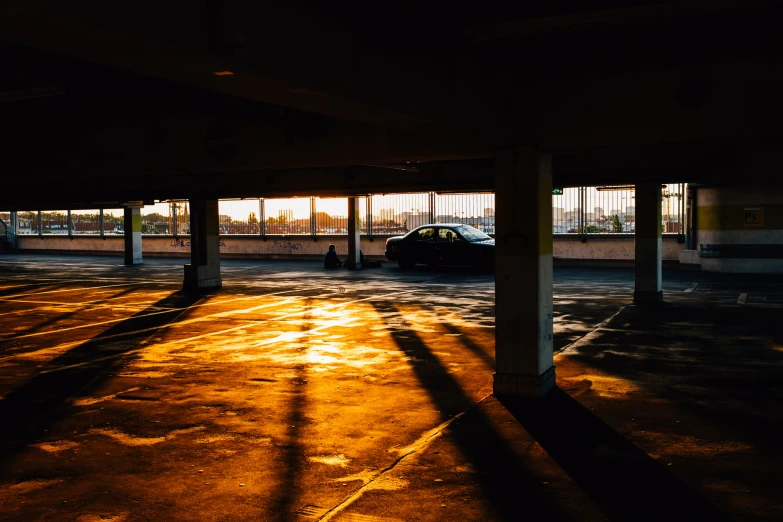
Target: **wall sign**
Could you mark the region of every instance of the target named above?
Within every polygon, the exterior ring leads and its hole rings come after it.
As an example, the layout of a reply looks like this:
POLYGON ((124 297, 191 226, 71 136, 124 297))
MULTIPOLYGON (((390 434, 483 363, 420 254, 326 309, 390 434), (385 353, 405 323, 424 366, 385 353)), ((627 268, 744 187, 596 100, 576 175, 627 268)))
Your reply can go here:
POLYGON ((760 207, 754 208, 744 208, 744 228, 763 228, 764 224, 764 208, 760 207))

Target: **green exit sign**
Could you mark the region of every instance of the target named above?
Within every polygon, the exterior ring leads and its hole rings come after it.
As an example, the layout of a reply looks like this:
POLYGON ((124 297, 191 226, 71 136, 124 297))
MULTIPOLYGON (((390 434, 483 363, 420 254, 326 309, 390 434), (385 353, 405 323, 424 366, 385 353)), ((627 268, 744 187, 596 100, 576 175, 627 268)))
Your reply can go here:
POLYGON ((553 188, 552 193, 552 195, 563 195, 563 188, 553 188))

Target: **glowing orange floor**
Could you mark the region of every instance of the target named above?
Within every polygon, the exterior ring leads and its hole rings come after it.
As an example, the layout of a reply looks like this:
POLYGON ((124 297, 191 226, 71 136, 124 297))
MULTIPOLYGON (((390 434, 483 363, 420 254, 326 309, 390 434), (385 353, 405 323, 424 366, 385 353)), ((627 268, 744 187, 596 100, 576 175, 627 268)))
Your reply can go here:
MULTIPOLYGON (((558 432, 548 433, 535 406, 499 402, 492 396, 494 283, 492 275, 457 270, 404 272, 390 267, 365 272, 326 272, 309 263, 224 262, 224 289, 205 296, 180 295, 181 261, 151 259, 141 268, 123 268, 116 259, 0 256, 0 413, 4 419, 0 498, 0 518, 14 520, 519 520, 548 512, 554 519, 599 520, 624 514, 625 504, 583 479, 584 467, 596 465, 564 451, 560 435, 573 428, 572 440, 597 438, 591 453, 640 451, 626 470, 662 469, 663 484, 698 509, 718 508, 741 518, 782 513, 769 480, 779 476, 780 452, 769 449, 757 435, 724 428, 716 419, 718 409, 731 418, 741 414, 708 383, 714 376, 703 366, 721 364, 738 343, 729 336, 711 352, 700 340, 708 326, 671 324, 703 296, 690 291, 679 312, 660 318, 666 332, 629 304, 628 277, 601 272, 566 272, 555 282, 556 339, 559 398, 552 399, 550 411, 563 411, 562 417, 548 422, 558 432), (569 414, 591 416, 569 428, 569 414)), ((765 356, 764 382, 781 371, 780 339, 772 331, 755 335, 735 327, 738 337, 765 356)), ((715 305, 729 310, 728 293, 710 296, 715 305)), ((685 278, 672 282, 671 293, 693 284, 685 278)), ((760 416, 775 411, 772 403, 755 405, 760 416)), ((733 364, 753 366, 738 354, 733 364)), ((779 428, 780 416, 769 421, 773 431, 779 428)), ((759 308, 754 314, 769 314, 773 308, 759 308)))

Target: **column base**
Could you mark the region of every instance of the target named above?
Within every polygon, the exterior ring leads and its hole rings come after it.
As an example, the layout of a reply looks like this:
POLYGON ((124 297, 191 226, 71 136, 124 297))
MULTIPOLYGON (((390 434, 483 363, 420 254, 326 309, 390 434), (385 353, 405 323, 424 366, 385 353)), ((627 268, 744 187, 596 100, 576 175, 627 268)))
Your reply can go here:
POLYGON ((496 396, 509 396, 539 398, 544 396, 556 386, 555 367, 553 366, 540 375, 530 375, 514 374, 494 373, 493 394, 496 396))
POLYGON ((647 291, 634 291, 634 302, 638 304, 657 304, 663 302, 663 295, 662 291, 655 292, 647 291))
POLYGON ((205 291, 222 287, 222 278, 209 273, 211 267, 204 265, 199 265, 185 264, 184 269, 183 291, 205 291))
POLYGON ((360 263, 349 263, 347 260, 344 265, 345 268, 352 270, 356 270, 361 268, 361 267, 360 263))
POLYGON ((124 264, 129 266, 136 265, 142 265, 143 263, 143 259, 141 258, 135 258, 131 259, 126 259, 124 260, 124 264))

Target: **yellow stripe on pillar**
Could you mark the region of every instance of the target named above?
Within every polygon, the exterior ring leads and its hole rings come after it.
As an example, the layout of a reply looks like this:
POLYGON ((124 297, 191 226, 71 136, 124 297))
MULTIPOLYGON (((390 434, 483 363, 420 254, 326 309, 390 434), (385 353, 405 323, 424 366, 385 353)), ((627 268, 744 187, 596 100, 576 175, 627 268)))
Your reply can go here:
POLYGON ((132 223, 131 232, 142 232, 142 220, 140 212, 134 212, 131 219, 132 223))

